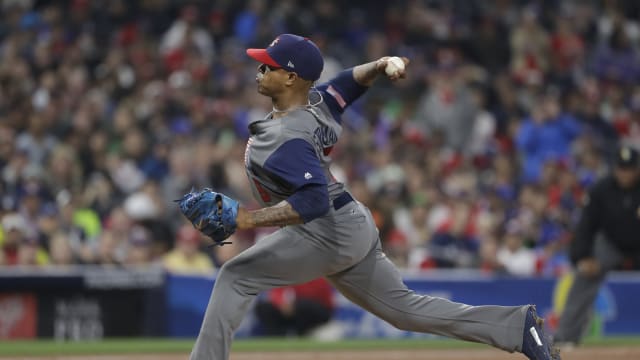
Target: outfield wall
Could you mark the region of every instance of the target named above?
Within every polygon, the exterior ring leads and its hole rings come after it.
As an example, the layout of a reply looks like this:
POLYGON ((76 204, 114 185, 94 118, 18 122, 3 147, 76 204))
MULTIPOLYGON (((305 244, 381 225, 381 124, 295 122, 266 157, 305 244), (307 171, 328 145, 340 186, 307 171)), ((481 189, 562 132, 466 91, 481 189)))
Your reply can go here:
POLYGON ((167 282, 166 274, 160 269, 131 269, 79 266, 66 268, 0 268, 0 339, 27 338, 52 338, 60 340, 92 340, 110 337, 164 336, 166 332, 166 316, 167 308, 164 301, 167 282))
MULTIPOLYGON (((562 278, 521 278, 484 275, 474 271, 434 271, 434 272, 415 274, 404 273, 405 283, 418 293, 442 297, 455 301, 475 305, 492 304, 503 305, 536 304, 539 310, 548 320, 547 324, 553 330, 557 322, 557 315, 564 304, 569 287, 572 280, 570 276, 562 278)), ((590 330, 593 335, 640 335, 640 273, 616 273, 611 275, 599 294, 596 304, 596 314, 590 330)), ((213 279, 205 277, 167 276, 167 307, 172 310, 167 312, 167 328, 169 336, 196 336, 213 284, 213 279)), ((400 331, 352 304, 336 292, 336 302, 338 306, 334 319, 333 331, 338 331, 341 337, 352 338, 388 338, 421 337, 426 335, 400 331)), ((259 329, 251 312, 237 332, 237 337, 246 337, 256 333, 259 329)))
MULTIPOLYGON (((168 336, 173 337, 193 337, 197 334, 216 276, 189 276, 167 275, 160 269, 146 269, 142 270, 77 267, 62 269, 12 269, 4 268, 0 270, 0 339, 15 338, 48 338, 82 340, 110 337, 168 336)), ((519 278, 484 275, 474 271, 436 271, 417 274, 403 274, 407 285, 418 293, 441 297, 474 305, 490 304, 507 305, 535 303, 548 320, 549 327, 553 328, 571 282, 571 278, 519 278)), ((640 335, 640 310, 637 305, 640 298, 640 273, 615 273, 610 275, 598 298, 591 333, 595 335, 640 335)), ((398 338, 427 336, 399 331, 347 301, 344 297, 336 293, 337 308, 331 328, 333 337, 356 338, 398 338)), ((259 332, 259 326, 250 312, 237 333, 237 337, 249 337, 259 332)))

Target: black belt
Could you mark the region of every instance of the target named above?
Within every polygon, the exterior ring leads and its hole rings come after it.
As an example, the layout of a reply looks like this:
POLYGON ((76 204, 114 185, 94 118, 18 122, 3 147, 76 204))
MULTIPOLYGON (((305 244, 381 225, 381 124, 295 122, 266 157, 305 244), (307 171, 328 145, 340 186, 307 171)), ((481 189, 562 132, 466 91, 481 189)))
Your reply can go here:
POLYGON ((354 200, 352 196, 347 192, 345 191, 340 195, 333 200, 333 206, 335 210, 338 210, 349 203, 354 200))

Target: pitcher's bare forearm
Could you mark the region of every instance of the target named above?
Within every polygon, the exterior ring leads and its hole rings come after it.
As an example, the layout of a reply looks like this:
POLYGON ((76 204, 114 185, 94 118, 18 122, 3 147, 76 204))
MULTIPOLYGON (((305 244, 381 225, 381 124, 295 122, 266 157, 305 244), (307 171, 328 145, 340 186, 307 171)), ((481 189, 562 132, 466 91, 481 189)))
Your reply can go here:
POLYGON ((355 81, 359 84, 365 86, 371 86, 377 77, 381 72, 378 64, 379 60, 375 61, 358 65, 353 68, 353 76, 355 81))
POLYGON ((298 224, 302 224, 303 220, 296 210, 286 201, 283 201, 273 206, 264 208, 257 210, 249 211, 243 208, 239 208, 236 220, 239 229, 247 229, 259 227, 282 226, 298 224))

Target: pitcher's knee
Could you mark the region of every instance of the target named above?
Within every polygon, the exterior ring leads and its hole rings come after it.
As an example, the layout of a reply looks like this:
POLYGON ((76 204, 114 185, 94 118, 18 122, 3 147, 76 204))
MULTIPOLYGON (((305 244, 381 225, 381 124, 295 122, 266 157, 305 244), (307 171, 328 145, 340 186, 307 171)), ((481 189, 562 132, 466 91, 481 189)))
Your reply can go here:
POLYGON ((383 317, 388 323, 399 330, 415 332, 429 332, 436 331, 443 328, 448 328, 452 329, 460 325, 453 321, 440 319, 428 318, 421 316, 404 313, 392 313, 385 317, 383 317))
POLYGON ((221 267, 216 276, 216 282, 220 282, 223 284, 231 287, 238 292, 249 295, 255 295, 258 291, 258 283, 255 278, 251 273, 247 273, 247 267, 237 261, 233 261, 237 258, 235 258, 228 261, 221 267))
POLYGON ((386 321, 395 328, 399 330, 405 330, 406 324, 401 321, 395 319, 391 319, 386 321))
POLYGON ((410 330, 409 325, 405 316, 401 313, 393 312, 387 313, 378 315, 388 323, 397 329, 402 330, 410 330))
POLYGON ((399 330, 406 331, 420 331, 418 330, 423 329, 426 327, 425 325, 412 320, 408 320, 404 319, 405 320, 400 320, 394 321, 393 326, 399 330))

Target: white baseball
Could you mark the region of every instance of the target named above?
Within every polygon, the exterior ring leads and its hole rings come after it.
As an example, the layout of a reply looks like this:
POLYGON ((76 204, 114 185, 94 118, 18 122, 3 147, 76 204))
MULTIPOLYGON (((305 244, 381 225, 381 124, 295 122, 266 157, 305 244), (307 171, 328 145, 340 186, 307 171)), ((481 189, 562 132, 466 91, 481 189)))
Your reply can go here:
POLYGON ((404 70, 405 66, 404 61, 399 57, 395 57, 395 56, 387 59, 387 64, 385 68, 385 71, 388 76, 394 76, 399 71, 404 70))

